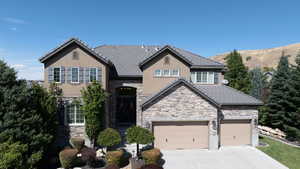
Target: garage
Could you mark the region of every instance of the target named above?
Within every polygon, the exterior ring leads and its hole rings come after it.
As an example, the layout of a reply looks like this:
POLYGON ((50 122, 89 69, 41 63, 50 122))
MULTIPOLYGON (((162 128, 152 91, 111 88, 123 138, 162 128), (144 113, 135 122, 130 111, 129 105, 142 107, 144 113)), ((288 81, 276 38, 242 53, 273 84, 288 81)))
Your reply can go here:
POLYGON ((246 145, 250 145, 251 143, 251 121, 249 120, 223 120, 221 121, 220 132, 220 140, 221 146, 229 146, 246 145))
POLYGON ((199 149, 208 148, 208 122, 153 122, 153 130, 155 138, 154 146, 158 148, 167 150, 182 149, 199 149))

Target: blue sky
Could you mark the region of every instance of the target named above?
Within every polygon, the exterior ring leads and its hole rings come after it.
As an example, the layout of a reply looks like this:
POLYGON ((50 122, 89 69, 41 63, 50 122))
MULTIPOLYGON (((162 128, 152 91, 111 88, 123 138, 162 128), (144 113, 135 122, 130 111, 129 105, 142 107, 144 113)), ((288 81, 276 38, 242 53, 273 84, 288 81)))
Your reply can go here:
POLYGON ((204 56, 210 56, 232 50, 270 48, 300 42, 300 11, 300 1, 282 0, 199 0, 183 0, 179 1, 173 0, 111 0, 107 1, 101 0, 90 1, 86 0, 77 1, 73 0, 7 0, 1 1, 0 10, 0 59, 3 59, 18 70, 19 78, 34 79, 42 79, 43 66, 38 62, 38 58, 71 37, 78 37, 93 47, 103 44, 156 44, 160 45, 169 44, 186 49, 204 56))

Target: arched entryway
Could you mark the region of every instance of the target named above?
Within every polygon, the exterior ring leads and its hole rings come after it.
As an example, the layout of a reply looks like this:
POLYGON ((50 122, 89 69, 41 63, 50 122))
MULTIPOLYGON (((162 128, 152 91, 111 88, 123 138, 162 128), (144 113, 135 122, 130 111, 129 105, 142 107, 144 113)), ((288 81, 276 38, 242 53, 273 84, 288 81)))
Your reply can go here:
POLYGON ((116 121, 118 126, 126 126, 136 124, 136 88, 132 87, 118 87, 120 88, 116 88, 116 121))

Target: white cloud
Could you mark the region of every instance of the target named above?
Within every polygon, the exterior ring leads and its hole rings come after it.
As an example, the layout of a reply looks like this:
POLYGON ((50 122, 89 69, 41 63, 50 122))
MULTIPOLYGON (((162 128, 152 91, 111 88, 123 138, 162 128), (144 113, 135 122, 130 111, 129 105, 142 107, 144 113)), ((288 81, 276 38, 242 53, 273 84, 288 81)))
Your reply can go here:
POLYGON ((18 24, 23 24, 27 23, 23 20, 16 18, 8 17, 4 17, 6 18, 2 18, 2 20, 9 23, 18 24))
POLYGON ((18 29, 16 27, 12 27, 11 29, 10 27, 10 30, 15 31, 18 29))
POLYGON ((23 65, 25 66, 22 68, 15 68, 18 73, 17 74, 17 75, 19 79, 34 80, 43 80, 43 67, 41 66, 35 66, 31 67, 23 65))
POLYGON ((17 69, 21 69, 27 67, 23 64, 14 64, 10 66, 14 68, 17 69))

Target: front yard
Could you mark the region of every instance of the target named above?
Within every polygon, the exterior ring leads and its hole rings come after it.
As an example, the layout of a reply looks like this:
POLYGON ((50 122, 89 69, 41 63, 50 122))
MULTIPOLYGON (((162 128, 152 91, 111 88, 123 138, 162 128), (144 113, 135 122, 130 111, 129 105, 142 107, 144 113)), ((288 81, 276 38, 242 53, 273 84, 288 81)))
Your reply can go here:
POLYGON ((270 146, 266 147, 258 147, 258 149, 262 151, 286 166, 291 169, 300 169, 300 148, 293 147, 274 140, 265 137, 261 137, 260 140, 260 141, 268 144, 270 146))

